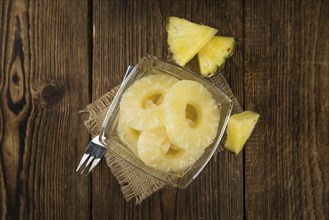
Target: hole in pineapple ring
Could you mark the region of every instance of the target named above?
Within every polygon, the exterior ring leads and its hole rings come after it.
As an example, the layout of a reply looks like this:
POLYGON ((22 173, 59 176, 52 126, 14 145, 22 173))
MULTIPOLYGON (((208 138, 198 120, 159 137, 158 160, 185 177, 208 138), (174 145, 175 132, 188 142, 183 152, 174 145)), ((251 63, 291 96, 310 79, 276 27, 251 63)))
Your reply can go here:
POLYGON ((193 105, 189 104, 187 104, 185 110, 185 117, 188 122, 189 126, 193 128, 197 127, 198 117, 198 113, 196 109, 193 105))
POLYGON ((170 147, 166 154, 167 155, 175 155, 181 151, 175 149, 171 147, 170 147))
POLYGON ((156 106, 160 105, 163 101, 163 95, 160 93, 156 93, 158 94, 154 94, 145 98, 142 105, 144 109, 148 109, 153 107, 156 106))
POLYGON ((131 133, 134 137, 138 139, 141 133, 141 131, 131 128, 129 128, 131 133))
POLYGON ((176 146, 172 144, 168 138, 164 140, 161 144, 161 150, 164 155, 169 155, 173 156, 179 153, 180 152, 181 152, 176 146))

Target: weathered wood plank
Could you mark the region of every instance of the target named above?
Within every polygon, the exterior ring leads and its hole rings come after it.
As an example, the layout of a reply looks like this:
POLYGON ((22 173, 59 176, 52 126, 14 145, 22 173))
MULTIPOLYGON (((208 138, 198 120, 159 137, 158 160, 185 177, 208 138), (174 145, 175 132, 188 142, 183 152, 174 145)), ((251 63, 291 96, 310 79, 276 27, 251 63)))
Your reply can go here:
MULTIPOLYGON (((167 17, 171 15, 182 17, 197 22, 201 22, 219 28, 221 34, 234 36, 243 42, 243 14, 242 1, 130 1, 109 1, 95 0, 93 4, 93 25, 94 29, 93 46, 93 99, 96 99, 120 82, 127 64, 135 64, 144 54, 150 54, 160 57, 166 58, 167 52, 165 26, 167 17)), ((153 195, 137 207, 133 202, 126 203, 120 191, 119 185, 106 166, 105 161, 93 174, 92 182, 93 194, 93 218, 110 218, 114 216, 119 219, 176 219, 243 219, 243 155, 236 156, 226 153, 219 153, 210 163, 194 183, 185 190, 178 190, 168 187, 153 195)), ((243 102, 243 65, 241 47, 239 47, 234 57, 227 64, 224 71, 239 99, 243 102)))
POLYGON ((329 50, 329 26, 328 1, 262 1, 246 0, 245 5, 245 63, 245 105, 247 109, 253 109, 261 113, 261 119, 254 134, 246 146, 245 157, 246 213, 247 219, 324 219, 329 216, 329 146, 328 137, 329 119, 328 100, 329 88, 328 84, 329 78, 328 64, 329 50))
POLYGON ((0 215, 2 219, 47 219, 51 218, 64 219, 78 219, 90 217, 90 193, 88 184, 90 179, 75 174, 75 168, 85 147, 88 143, 89 135, 83 127, 82 119, 78 114, 78 110, 83 108, 90 101, 89 94, 89 80, 88 21, 88 1, 4 1, 0 2, 0 84, 1 98, 0 113, 1 117, 0 128, 0 215))

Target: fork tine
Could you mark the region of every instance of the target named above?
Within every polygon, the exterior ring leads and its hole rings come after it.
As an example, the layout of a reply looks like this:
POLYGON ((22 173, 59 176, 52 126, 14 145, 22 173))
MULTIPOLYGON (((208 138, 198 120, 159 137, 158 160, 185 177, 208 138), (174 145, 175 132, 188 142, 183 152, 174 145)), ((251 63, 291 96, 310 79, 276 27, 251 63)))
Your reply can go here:
POLYGON ((85 153, 81 159, 78 166, 76 170, 77 173, 78 171, 89 156, 91 154, 87 154, 85 153))
POLYGON ((90 157, 85 166, 86 167, 90 164, 95 157, 94 155, 90 157))
POLYGON ((94 150, 94 148, 91 143, 93 142, 90 142, 86 148, 85 152, 79 163, 78 168, 77 166, 76 172, 78 171, 87 159, 89 157, 93 154, 94 150))
POLYGON ((81 171, 81 173, 82 175, 85 170, 94 159, 96 157, 91 155, 90 156, 86 164, 85 165, 84 169, 81 171))
POLYGON ((93 162, 88 172, 85 176, 86 176, 96 167, 99 162, 100 162, 101 158, 96 158, 93 162))
POLYGON ((100 147, 96 150, 95 154, 95 158, 87 174, 85 175, 88 175, 94 168, 95 167, 96 167, 104 155, 105 153, 105 149, 104 147, 100 147))

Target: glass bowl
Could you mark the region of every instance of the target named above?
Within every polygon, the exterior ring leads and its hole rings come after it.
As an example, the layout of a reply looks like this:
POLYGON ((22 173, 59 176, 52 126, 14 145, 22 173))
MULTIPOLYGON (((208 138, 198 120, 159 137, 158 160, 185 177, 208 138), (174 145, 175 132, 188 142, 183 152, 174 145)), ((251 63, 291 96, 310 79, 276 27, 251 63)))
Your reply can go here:
POLYGON ((233 102, 220 90, 204 78, 197 74, 191 71, 166 60, 162 60, 152 56, 144 56, 122 83, 116 95, 113 100, 105 118, 100 136, 100 142, 106 146, 107 148, 118 156, 146 174, 179 188, 186 188, 198 175, 204 168, 216 150, 220 142, 226 128, 228 120, 232 110, 233 102), (130 149, 126 144, 122 142, 117 132, 118 116, 121 98, 126 89, 133 83, 140 78, 150 74, 166 74, 177 78, 181 80, 184 79, 193 80, 198 82, 205 86, 213 96, 217 103, 220 111, 220 119, 216 138, 212 144, 206 148, 202 156, 192 165, 182 173, 165 172, 157 170, 144 164, 130 149))

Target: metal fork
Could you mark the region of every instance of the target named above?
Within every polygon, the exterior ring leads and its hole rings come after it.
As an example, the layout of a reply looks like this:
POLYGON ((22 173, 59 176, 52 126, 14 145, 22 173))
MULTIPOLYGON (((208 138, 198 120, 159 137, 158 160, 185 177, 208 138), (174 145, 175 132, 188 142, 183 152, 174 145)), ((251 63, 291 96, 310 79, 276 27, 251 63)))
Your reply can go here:
MULTIPOLYGON (((90 164, 92 164, 91 165, 86 175, 87 176, 98 164, 101 160, 105 153, 106 149, 104 145, 99 141, 99 135, 96 135, 91 141, 88 145, 83 156, 82 157, 76 170, 77 173, 82 166, 87 160, 87 162, 81 173, 81 175, 90 164)), ((134 66, 128 66, 128 67, 125 74, 123 78, 123 82, 124 82, 129 74, 132 70, 134 66)), ((123 83, 122 83, 120 87, 121 87, 123 83)))

